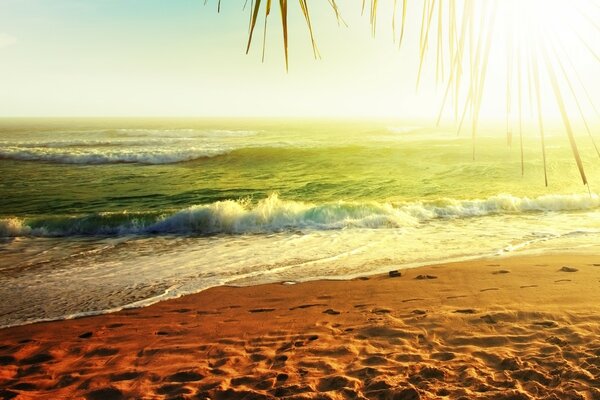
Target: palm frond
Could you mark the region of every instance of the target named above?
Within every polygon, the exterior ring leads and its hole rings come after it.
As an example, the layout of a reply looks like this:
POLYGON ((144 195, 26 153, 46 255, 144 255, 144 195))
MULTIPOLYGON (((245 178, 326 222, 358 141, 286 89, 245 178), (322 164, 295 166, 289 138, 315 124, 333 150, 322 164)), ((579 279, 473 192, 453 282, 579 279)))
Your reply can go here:
MULTIPOLYGON (((473 146, 473 158, 475 158, 476 142, 481 110, 485 95, 491 54, 499 49, 498 43, 505 43, 503 50, 506 58, 506 96, 504 110, 506 117, 506 142, 510 147, 513 137, 513 124, 516 123, 519 136, 521 173, 525 174, 524 129, 525 107, 527 103, 531 115, 535 114, 541 141, 545 183, 548 184, 547 165, 545 143, 545 127, 542 103, 545 99, 541 95, 551 88, 553 100, 560 113, 561 118, 579 173, 584 184, 588 183, 569 112, 564 97, 566 93, 575 104, 578 116, 582 122, 600 159, 600 151, 594 139, 591 128, 580 100, 580 91, 584 94, 587 104, 599 115, 595 102, 568 56, 559 53, 555 46, 562 46, 560 37, 552 32, 540 32, 540 43, 534 46, 520 44, 519 40, 525 33, 520 30, 529 23, 519 10, 516 2, 508 4, 503 0, 422 0, 423 6, 421 10, 416 7, 409 7, 408 0, 400 2, 394 0, 391 21, 393 38, 402 47, 409 18, 420 22, 418 34, 413 36, 418 39, 418 70, 415 81, 418 88, 431 48, 435 62, 435 83, 443 82, 444 88, 442 102, 437 118, 438 125, 448 109, 452 108, 458 134, 469 119, 473 146), (503 27, 507 32, 505 39, 497 41, 495 27, 499 5, 517 8, 516 13, 517 22, 503 27), (562 59, 568 60, 579 88, 578 92, 562 59), (399 33, 397 27, 397 14, 402 9, 399 33), (408 16, 409 10, 416 15, 408 16), (539 57, 544 68, 540 68, 539 57), (457 5, 462 1, 462 8, 457 5)), ((262 7, 264 7, 263 57, 264 61, 267 20, 271 10, 271 1, 251 0, 249 30, 246 52, 250 50, 256 24, 262 7)), ((279 0, 286 71, 289 67, 288 50, 289 35, 288 0, 279 0)), ((314 57, 319 59, 320 53, 316 43, 308 0, 297 0, 308 29, 314 57)), ((376 34, 380 2, 376 0, 362 0, 361 14, 365 14, 367 3, 372 35, 376 34)), ((579 44, 596 62, 600 62, 595 42, 586 41, 575 26, 571 29, 579 39, 579 44)), ((600 31, 600 25, 577 3, 577 7, 582 20, 594 30, 600 31)), ((345 23, 335 0, 328 0, 338 23, 345 23)), ((217 6, 219 11, 221 5, 219 0, 217 6)))

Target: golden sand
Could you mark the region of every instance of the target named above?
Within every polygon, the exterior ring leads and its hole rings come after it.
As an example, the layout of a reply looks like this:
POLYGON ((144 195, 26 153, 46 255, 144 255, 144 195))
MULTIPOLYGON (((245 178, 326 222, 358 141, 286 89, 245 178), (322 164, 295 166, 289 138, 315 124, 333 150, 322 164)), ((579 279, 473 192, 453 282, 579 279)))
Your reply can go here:
POLYGON ((111 399, 131 398, 164 399, 507 399, 600 399, 600 257, 567 254, 492 259, 430 266, 403 271, 400 277, 380 276, 344 281, 317 281, 292 285, 274 284, 240 288, 221 287, 144 308, 93 317, 23 326, 0 330, 0 398, 111 399))

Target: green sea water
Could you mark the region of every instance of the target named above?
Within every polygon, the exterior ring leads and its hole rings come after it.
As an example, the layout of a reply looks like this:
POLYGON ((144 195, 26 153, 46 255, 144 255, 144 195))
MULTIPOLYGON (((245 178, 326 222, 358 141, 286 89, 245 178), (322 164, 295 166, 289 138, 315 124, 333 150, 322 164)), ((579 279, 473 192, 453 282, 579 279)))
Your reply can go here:
MULTIPOLYGON (((221 284, 250 284, 271 281, 353 276, 435 261, 507 254, 516 251, 558 251, 595 248, 600 230, 599 206, 600 160, 585 133, 577 136, 590 185, 583 185, 564 132, 549 129, 546 148, 548 183, 545 187, 541 147, 535 130, 525 130, 523 160, 518 135, 508 147, 504 129, 482 127, 474 143, 469 132, 458 134, 453 127, 432 127, 416 122, 385 120, 245 120, 81 119, 77 120, 9 119, 0 120, 0 287, 20 288, 25 299, 0 306, 0 325, 105 311, 131 305, 139 305, 221 284)), ((11 297, 10 291, 0 288, 0 295, 11 297)))

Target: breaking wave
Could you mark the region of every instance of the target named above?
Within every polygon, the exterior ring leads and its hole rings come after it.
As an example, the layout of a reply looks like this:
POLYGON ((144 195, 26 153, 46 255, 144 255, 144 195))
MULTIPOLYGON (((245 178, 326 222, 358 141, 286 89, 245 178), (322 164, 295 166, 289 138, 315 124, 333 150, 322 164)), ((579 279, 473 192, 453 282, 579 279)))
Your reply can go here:
POLYGON ((138 149, 134 148, 111 150, 93 148, 87 149, 76 149, 67 151, 48 147, 35 147, 29 148, 15 147, 0 148, 0 159, 10 159, 24 161, 42 161, 61 164, 104 164, 127 163, 154 164, 169 164, 216 156, 228 153, 230 149, 224 147, 202 148, 191 147, 185 148, 181 147, 169 148, 144 148, 138 149))
POLYGON ((155 234, 198 234, 202 235, 219 234, 267 233, 300 230, 323 230, 357 228, 379 229, 409 227, 433 220, 478 217, 490 215, 589 210, 600 208, 600 197, 596 195, 547 195, 535 198, 523 198, 503 194, 480 200, 443 199, 435 201, 406 203, 348 202, 342 201, 319 204, 282 200, 275 193, 255 203, 248 200, 230 200, 195 206, 172 212, 102 213, 74 216, 62 216, 30 219, 10 218, 0 219, 0 237, 39 236, 73 236, 155 234))
POLYGON ((238 148, 247 146, 249 142, 243 142, 244 138, 256 135, 258 131, 240 130, 205 130, 183 129, 174 130, 121 129, 117 130, 78 132, 66 132, 66 134, 83 133, 90 135, 91 139, 79 138, 52 140, 45 139, 25 141, 0 141, 0 159, 7 159, 23 161, 37 161, 62 164, 102 164, 125 163, 156 164, 168 164, 182 162, 225 154, 238 148))

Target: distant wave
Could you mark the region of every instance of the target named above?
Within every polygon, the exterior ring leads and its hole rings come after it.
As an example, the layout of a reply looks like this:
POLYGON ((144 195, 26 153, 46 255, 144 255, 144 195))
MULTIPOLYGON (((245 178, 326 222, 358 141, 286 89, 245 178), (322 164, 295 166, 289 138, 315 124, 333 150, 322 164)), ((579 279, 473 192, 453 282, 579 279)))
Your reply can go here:
POLYGON ((173 137, 178 138, 182 135, 189 137, 241 137, 254 136, 260 132, 256 130, 230 129, 195 129, 191 128, 173 129, 147 129, 123 128, 121 129, 107 130, 97 131, 104 133, 111 133, 120 136, 138 137, 157 136, 162 138, 167 137, 173 137))
POLYGON ((228 153, 230 148, 215 146, 211 148, 181 147, 141 148, 130 147, 122 149, 77 148, 68 150, 40 147, 32 148, 12 147, 0 148, 0 159, 8 159, 24 161, 40 161, 64 164, 102 164, 125 163, 160 164, 175 163, 210 157, 228 153))
POLYGON ((248 146, 249 141, 241 142, 236 140, 257 134, 259 131, 241 130, 207 130, 185 129, 170 130, 150 129, 118 129, 114 130, 63 132, 53 132, 62 139, 52 140, 47 138, 25 141, 0 141, 0 159, 8 159, 24 161, 39 161, 64 164, 100 164, 123 163, 164 164, 182 162, 225 154, 237 148, 248 146), (78 138, 68 139, 63 137, 78 133, 78 138))
POLYGON ((136 234, 226 234, 265 233, 299 230, 323 230, 353 228, 395 228, 411 226, 432 220, 464 218, 503 214, 517 214, 531 212, 551 212, 600 209, 600 197, 596 195, 548 195, 530 199, 504 194, 481 200, 466 200, 446 199, 430 202, 418 202, 398 204, 371 202, 337 202, 318 204, 282 200, 275 194, 256 203, 244 200, 230 200, 194 206, 171 213, 104 213, 76 216, 29 219, 10 218, 0 219, 0 237, 37 236, 125 235, 136 234))
POLYGON ((191 140, 189 142, 172 144, 148 143, 144 146, 130 145, 119 145, 115 142, 102 142, 106 144, 68 145, 62 147, 47 145, 37 147, 32 145, 7 147, 0 144, 0 160, 5 159, 23 161, 32 161, 62 164, 75 164, 90 165, 128 163, 149 164, 171 164, 218 156, 239 151, 249 150, 255 155, 264 151, 271 155, 282 150, 316 151, 321 152, 325 149, 338 148, 339 147, 315 147, 316 145, 309 143, 301 143, 277 142, 266 145, 249 141, 200 142, 191 140))
POLYGON ((172 145, 182 143, 186 143, 194 138, 178 137, 180 138, 146 138, 132 139, 128 138, 124 139, 108 139, 86 140, 60 140, 46 141, 17 141, 13 142, 5 141, 0 141, 0 148, 16 148, 31 149, 53 148, 89 147, 116 147, 139 146, 151 146, 172 145))

